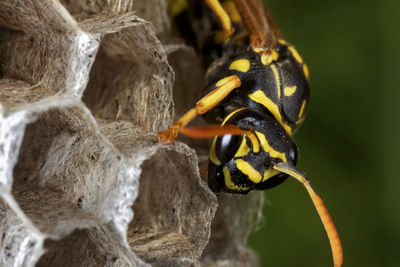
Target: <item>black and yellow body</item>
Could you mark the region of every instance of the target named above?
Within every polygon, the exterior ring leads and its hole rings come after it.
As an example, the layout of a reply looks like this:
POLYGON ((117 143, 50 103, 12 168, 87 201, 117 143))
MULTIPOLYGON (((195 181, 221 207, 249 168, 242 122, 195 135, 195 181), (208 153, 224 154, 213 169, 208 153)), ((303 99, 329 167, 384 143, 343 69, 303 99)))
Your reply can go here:
POLYGON ((233 54, 231 50, 226 55, 212 64, 208 72, 208 80, 210 84, 204 91, 204 95, 216 88, 216 83, 223 78, 233 75, 237 75, 241 81, 241 86, 237 88, 213 109, 218 109, 210 116, 216 116, 215 122, 209 118, 206 119, 212 123, 216 123, 236 109, 244 107, 252 108, 261 112, 271 112, 275 118, 284 128, 291 135, 295 132, 304 120, 309 100, 308 69, 299 54, 294 47, 281 40, 272 55, 266 56, 255 52, 247 46, 247 48, 240 46, 233 54))
POLYGON ((252 129, 259 141, 259 146, 254 146, 249 138, 244 135, 226 135, 214 138, 210 151, 208 172, 210 188, 215 192, 222 191, 234 193, 247 193, 253 189, 264 190, 277 185, 284 181, 289 175, 279 172, 273 169, 273 165, 278 162, 288 163, 295 165, 297 161, 297 148, 292 139, 286 132, 282 126, 277 123, 275 118, 270 114, 260 112, 254 109, 246 108, 234 110, 227 118, 224 123, 237 125, 241 128, 246 129, 252 129))
POLYGON ((213 192, 224 192, 245 194, 253 190, 265 190, 280 184, 291 175, 305 186, 314 204, 329 237, 335 266, 341 266, 343 259, 341 244, 335 227, 324 204, 311 185, 305 174, 295 168, 297 162, 298 152, 293 136, 304 120, 309 102, 308 68, 295 48, 282 39, 276 24, 260 0, 168 0, 171 17, 174 23, 174 30, 182 36, 202 56, 204 65, 207 70, 207 86, 203 91, 203 95, 196 105, 175 122, 170 128, 159 133, 157 137, 158 141, 166 144, 173 141, 179 133, 195 138, 213 138, 209 154, 208 183, 213 192), (196 115, 202 115, 211 126, 197 127, 185 127, 196 115))
MULTIPOLYGON (((207 75, 208 86, 204 89, 203 96, 216 89, 222 80, 235 74, 240 79, 241 85, 236 88, 214 107, 203 115, 207 122, 213 124, 234 124, 243 129, 252 129, 256 132, 257 138, 268 144, 260 147, 260 151, 253 151, 250 140, 244 136, 236 136, 228 135, 220 137, 216 137, 210 150, 210 159, 208 177, 210 187, 215 191, 225 191, 235 193, 246 193, 253 189, 267 189, 279 184, 289 176, 271 169, 272 164, 286 158, 285 163, 289 156, 275 158, 274 155, 284 155, 290 153, 297 153, 294 143, 291 137, 304 120, 309 100, 308 69, 296 49, 282 40, 277 40, 275 47, 266 53, 254 51, 250 44, 250 39, 248 34, 233 1, 221 1, 222 6, 227 8, 236 31, 230 38, 221 42, 220 38, 221 34, 219 22, 203 1, 172 1, 170 10, 175 10, 175 29, 191 43, 204 58, 204 65, 208 68, 207 75), (242 152, 233 154, 230 159, 226 153, 240 148, 241 140, 245 140, 249 148, 246 155, 242 152), (242 117, 251 113, 251 118, 258 121, 254 124, 245 125, 246 119, 237 120, 233 118, 242 117), (231 140, 228 145, 227 139, 231 140)), ((293 166, 297 162, 292 160, 293 166)))
MULTIPOLYGON (((309 101, 309 91, 306 67, 296 50, 285 43, 279 43, 276 49, 276 58, 264 65, 263 56, 248 48, 239 53, 226 56, 216 62, 209 76, 211 83, 206 89, 205 94, 215 89, 220 80, 235 74, 241 79, 241 86, 235 89, 216 106, 204 115, 207 122, 212 123, 234 124, 243 129, 253 129, 261 145, 260 151, 248 150, 246 156, 242 153, 237 153, 230 158, 224 154, 227 150, 232 151, 240 148, 239 140, 246 139, 245 136, 229 136, 216 137, 210 149, 209 178, 209 184, 212 189, 244 194, 252 189, 267 189, 279 184, 287 178, 287 174, 277 172, 271 169, 272 164, 280 161, 296 165, 296 160, 290 160, 290 155, 297 154, 297 150, 291 135, 296 131, 303 121, 309 101)), ((251 142, 247 137, 246 143, 251 148, 251 142)))

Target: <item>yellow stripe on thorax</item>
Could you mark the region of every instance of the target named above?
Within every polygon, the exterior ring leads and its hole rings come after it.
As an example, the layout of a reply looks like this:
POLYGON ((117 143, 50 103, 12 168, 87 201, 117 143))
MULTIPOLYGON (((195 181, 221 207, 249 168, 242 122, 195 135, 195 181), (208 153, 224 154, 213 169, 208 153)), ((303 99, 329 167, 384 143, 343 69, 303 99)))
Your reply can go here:
POLYGON ((268 152, 271 157, 281 159, 285 164, 287 161, 285 153, 280 152, 271 147, 267 140, 266 141, 265 135, 260 132, 256 131, 255 132, 260 142, 262 147, 263 147, 264 151, 268 152))
POLYGON ((285 123, 283 121, 278 107, 273 101, 268 98, 262 90, 257 90, 257 91, 253 93, 248 95, 249 98, 258 103, 262 105, 268 109, 279 123, 282 125, 289 135, 291 135, 292 131, 291 127, 285 123))
POLYGON ((309 80, 309 71, 308 67, 304 62, 303 67, 303 72, 307 80, 308 82, 309 80))
POLYGON ((302 58, 296 49, 292 46, 288 46, 288 49, 291 53, 294 58, 301 64, 303 64, 303 60, 302 58))
POLYGON ((306 102, 306 100, 303 100, 303 102, 299 112, 298 118, 302 118, 304 114, 306 102))
POLYGON ((273 72, 274 77, 277 88, 277 96, 279 100, 281 97, 281 85, 278 72, 277 67, 274 65, 272 65, 270 66, 273 72))
POLYGON ((227 166, 225 166, 223 167, 223 171, 225 186, 228 188, 232 190, 236 190, 243 191, 250 189, 249 187, 240 187, 234 184, 231 177, 229 170, 227 166))
POLYGON ((262 177, 260 173, 256 170, 247 162, 241 159, 236 159, 235 162, 236 167, 244 174, 248 176, 248 177, 253 183, 257 184, 261 182, 262 181, 262 177))
POLYGON ((230 70, 235 70, 246 73, 250 68, 250 61, 247 59, 237 59, 230 64, 229 69, 230 70))

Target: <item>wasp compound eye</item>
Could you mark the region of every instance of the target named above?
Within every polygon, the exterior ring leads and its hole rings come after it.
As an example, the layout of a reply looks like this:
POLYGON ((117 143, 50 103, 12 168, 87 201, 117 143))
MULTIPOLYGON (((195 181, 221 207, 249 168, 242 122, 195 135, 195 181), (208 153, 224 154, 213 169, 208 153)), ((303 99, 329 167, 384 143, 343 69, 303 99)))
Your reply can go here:
POLYGON ((244 136, 230 135, 225 135, 223 136, 218 138, 216 142, 215 151, 217 156, 223 164, 229 161, 234 157, 238 150, 242 141, 243 137, 244 136))

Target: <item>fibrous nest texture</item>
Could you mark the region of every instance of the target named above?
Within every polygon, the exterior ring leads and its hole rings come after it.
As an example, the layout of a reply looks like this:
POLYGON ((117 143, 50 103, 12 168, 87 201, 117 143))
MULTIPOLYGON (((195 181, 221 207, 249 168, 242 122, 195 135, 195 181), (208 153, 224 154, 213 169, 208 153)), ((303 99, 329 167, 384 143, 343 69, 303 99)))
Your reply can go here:
POLYGON ((178 141, 166 146, 154 141, 155 133, 171 125, 174 108, 173 95, 178 96, 174 107, 183 109, 194 102, 203 75, 192 75, 198 61, 191 49, 175 42, 176 38, 170 38, 170 25, 164 0, 121 1, 35 0, 2 0, 0 4, 0 266, 241 266, 254 264, 254 257, 245 244, 250 228, 257 222, 262 200, 262 194, 252 194, 248 196, 215 195, 199 175, 198 158, 195 150, 178 141), (175 73, 177 81, 173 92, 175 73))

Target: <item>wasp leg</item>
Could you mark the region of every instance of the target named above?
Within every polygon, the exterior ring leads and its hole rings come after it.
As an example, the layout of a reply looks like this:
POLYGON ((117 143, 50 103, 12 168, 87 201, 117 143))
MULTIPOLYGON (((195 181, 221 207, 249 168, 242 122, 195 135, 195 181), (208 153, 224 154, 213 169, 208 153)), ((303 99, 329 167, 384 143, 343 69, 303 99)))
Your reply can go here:
POLYGON ((234 28, 232 24, 231 20, 229 16, 218 0, 205 0, 205 1, 210 8, 215 14, 220 22, 222 26, 225 39, 229 39, 231 37, 234 32, 234 28))
POLYGON ((177 136, 182 127, 184 127, 193 119, 198 115, 201 115, 212 109, 214 107, 220 102, 233 90, 241 85, 240 79, 237 75, 233 75, 225 78, 216 83, 217 87, 197 102, 195 107, 190 110, 186 113, 179 119, 169 128, 159 133, 157 137, 158 141, 165 144, 172 142, 177 136))

